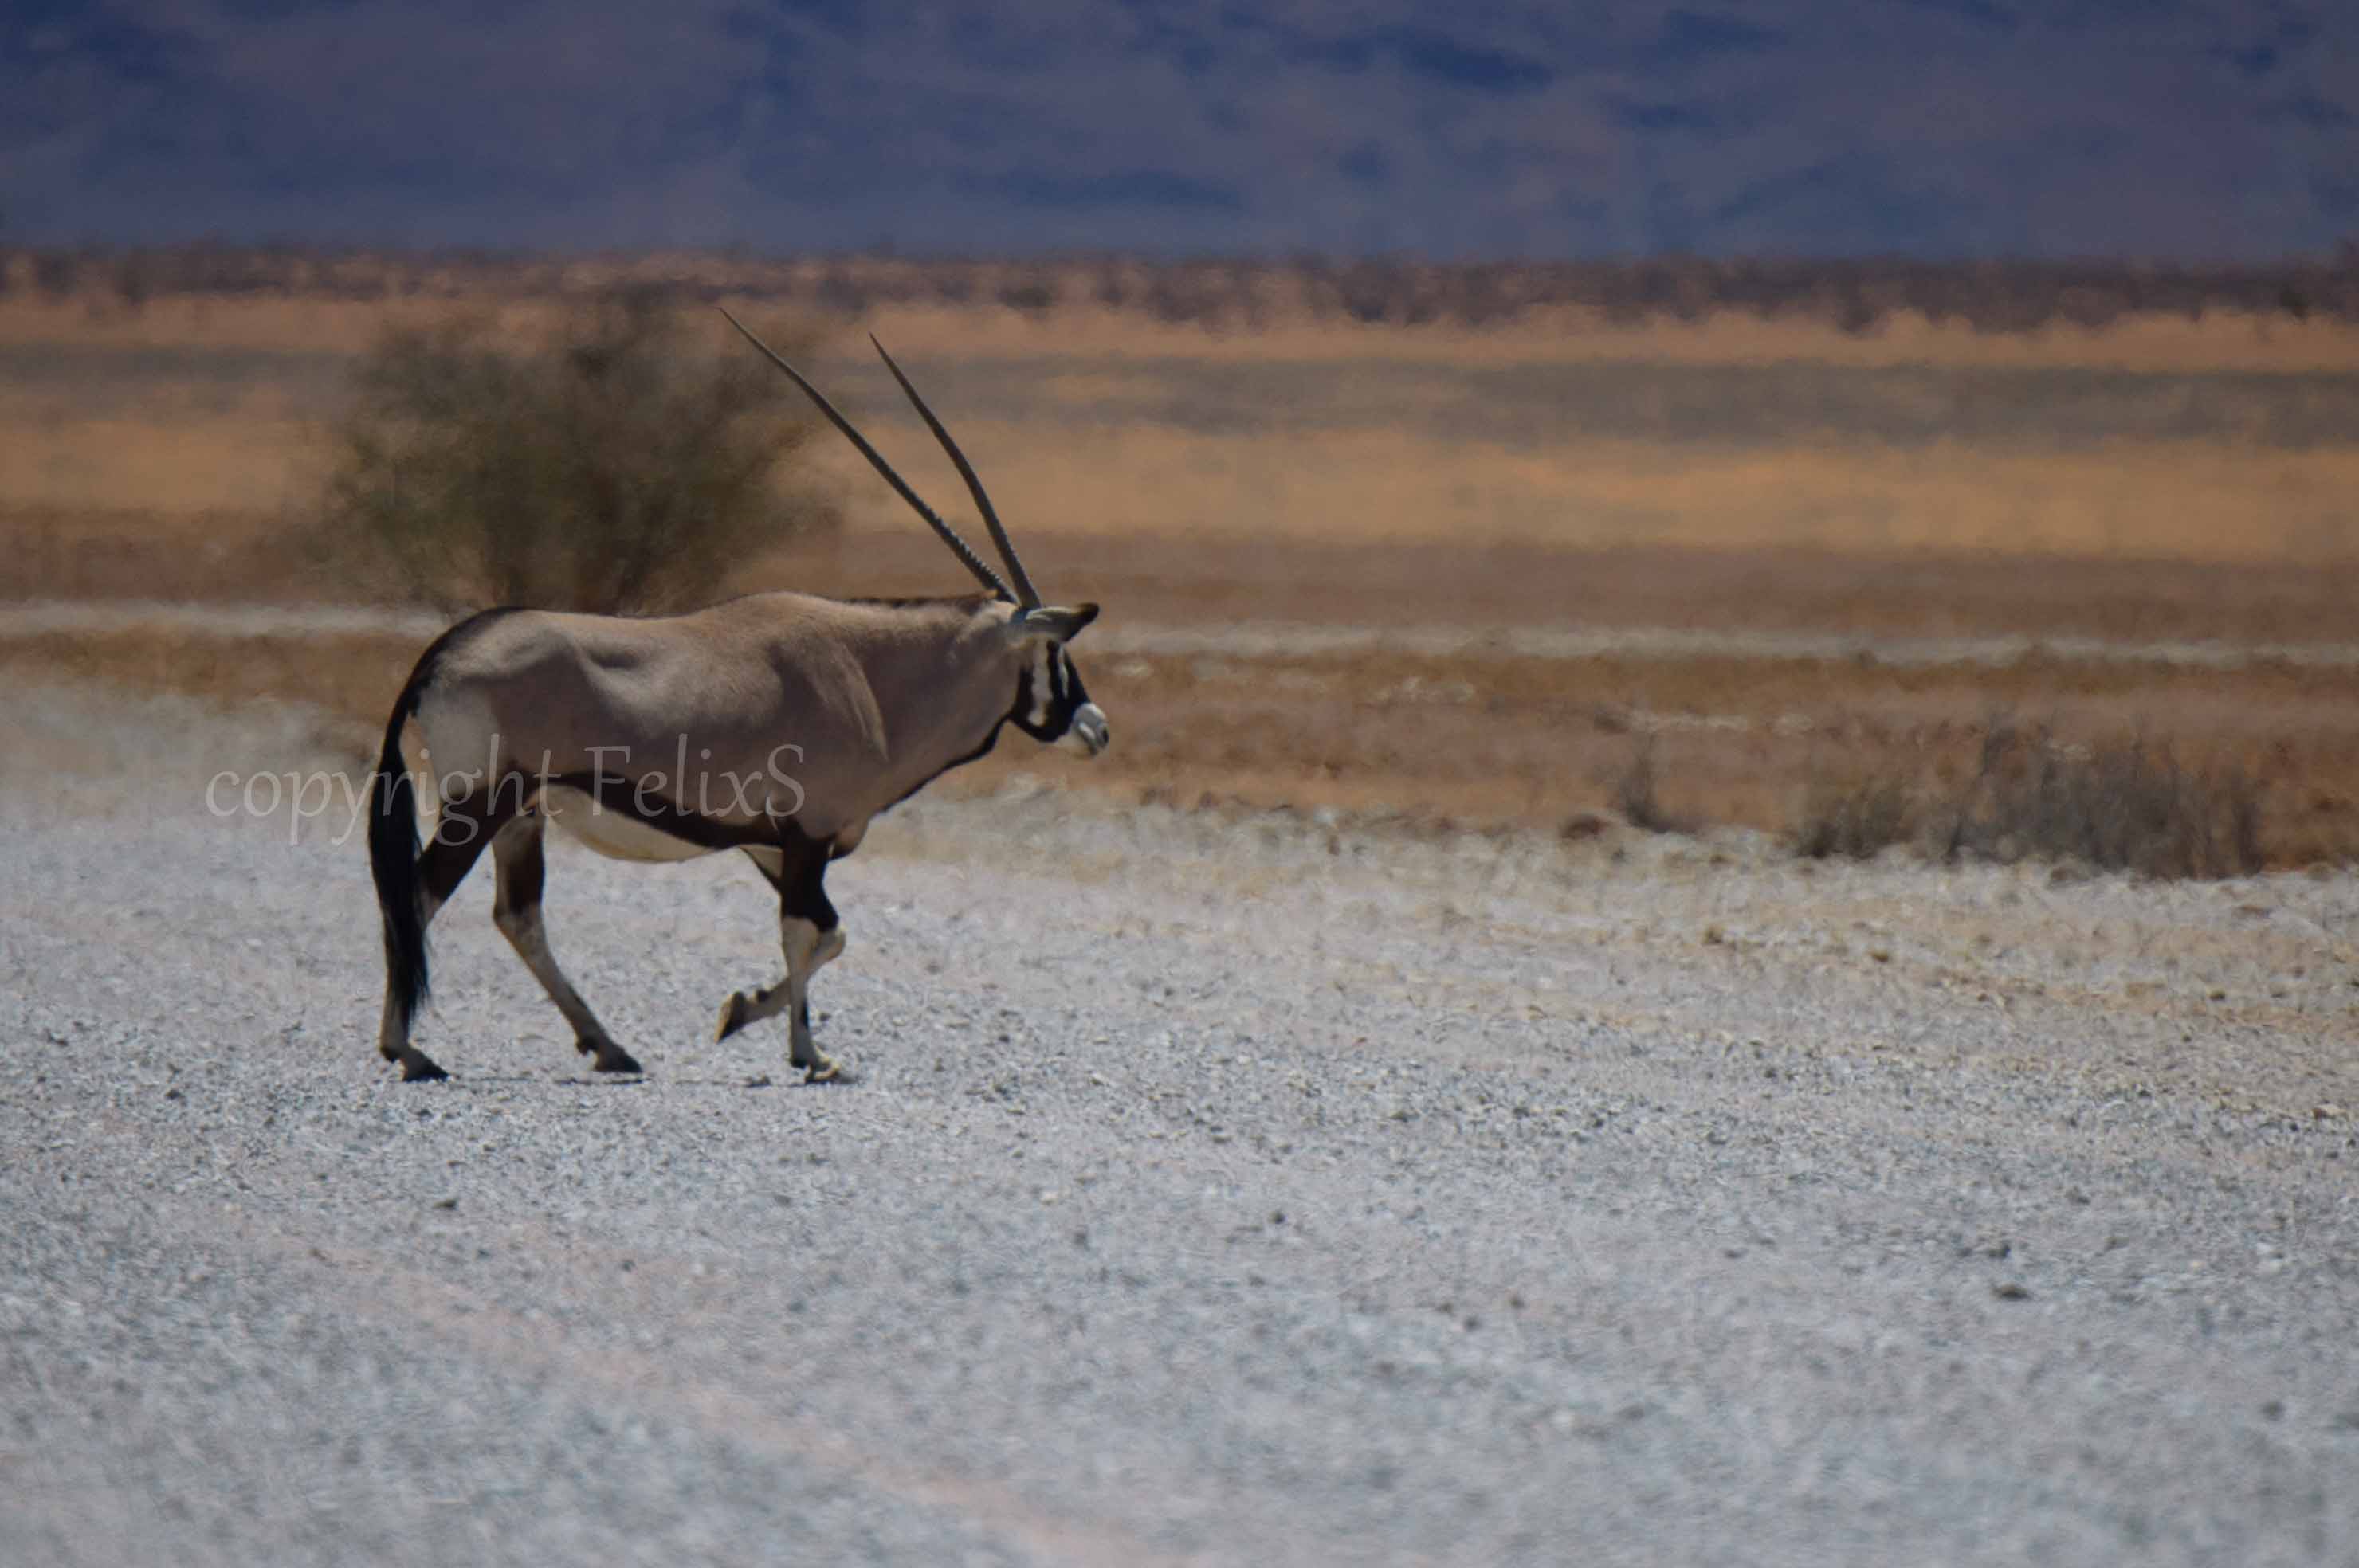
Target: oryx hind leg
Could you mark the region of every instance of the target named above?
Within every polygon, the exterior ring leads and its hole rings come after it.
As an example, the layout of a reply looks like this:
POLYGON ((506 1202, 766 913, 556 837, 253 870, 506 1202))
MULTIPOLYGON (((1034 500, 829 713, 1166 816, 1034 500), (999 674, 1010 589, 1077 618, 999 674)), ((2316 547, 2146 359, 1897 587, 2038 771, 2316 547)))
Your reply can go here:
POLYGON ((723 1005, 715 1041, 785 1011, 790 1013, 790 1065, 805 1070, 807 1081, 825 1081, 840 1076, 840 1065, 816 1048, 810 1022, 809 988, 812 975, 842 953, 846 941, 836 913, 824 892, 823 879, 828 859, 825 846, 812 845, 796 856, 771 849, 747 851, 779 893, 781 946, 787 970, 785 980, 754 993, 735 992, 723 1005))
POLYGON ((642 1066, 611 1037, 560 968, 547 940, 540 903, 545 880, 544 820, 537 811, 527 811, 504 826, 493 843, 497 881, 494 918, 497 927, 576 1033, 577 1051, 592 1056, 592 1070, 606 1073, 639 1073, 642 1066))

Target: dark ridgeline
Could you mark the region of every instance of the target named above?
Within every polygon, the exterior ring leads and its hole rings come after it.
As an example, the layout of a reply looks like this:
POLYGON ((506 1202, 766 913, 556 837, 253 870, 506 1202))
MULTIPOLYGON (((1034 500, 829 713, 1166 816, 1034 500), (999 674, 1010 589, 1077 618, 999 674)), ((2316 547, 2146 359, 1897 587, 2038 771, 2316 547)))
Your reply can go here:
POLYGON ((1870 332, 1897 311, 2001 333, 2062 324, 2094 328, 2130 316, 2198 317, 2212 309, 2299 319, 2359 319, 2359 241, 2345 241, 2335 256, 2256 265, 2152 264, 2130 260, 1941 262, 1887 256, 1841 260, 1658 258, 1596 261, 1427 263, 1406 259, 1245 258, 1164 261, 1089 254, 1013 260, 880 254, 764 258, 738 252, 561 256, 473 251, 402 253, 203 243, 155 248, 0 248, 0 293, 26 290, 130 308, 162 297, 286 294, 360 299, 443 295, 541 297, 641 282, 708 297, 725 293, 850 317, 896 306, 995 304, 1033 313, 1085 303, 1179 324, 1246 329, 1275 318, 1343 319, 1397 326, 1508 324, 1532 310, 1579 306, 1617 321, 1695 320, 1723 312, 1824 322, 1850 332, 1870 332))

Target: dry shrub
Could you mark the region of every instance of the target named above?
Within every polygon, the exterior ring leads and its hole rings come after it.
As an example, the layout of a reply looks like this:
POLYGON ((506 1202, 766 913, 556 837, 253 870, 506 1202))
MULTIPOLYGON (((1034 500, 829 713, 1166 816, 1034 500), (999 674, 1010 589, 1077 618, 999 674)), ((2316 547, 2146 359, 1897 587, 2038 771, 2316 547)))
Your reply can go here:
POLYGON ((1977 764, 1945 800, 1937 786, 1897 773, 1864 775, 1836 783, 1812 783, 1794 830, 1795 849, 1805 856, 1866 858, 1893 844, 1914 842, 1939 858, 2076 861, 2098 870, 2130 871, 2152 877, 2210 879, 2251 874, 2265 869, 2261 827, 2265 789, 2248 772, 2231 762, 2184 765, 2169 747, 2137 736, 2082 743, 2061 741, 2044 727, 2023 728, 2001 718, 1986 725, 1977 764))
POLYGON ((1613 784, 1613 803, 1615 810, 1628 824, 1644 831, 1658 833, 1692 832, 1695 824, 1671 813, 1662 804, 1658 796, 1654 737, 1643 734, 1634 747, 1629 762, 1613 784))
POLYGON ((1908 781, 1889 775, 1839 779, 1819 774, 1809 781, 1795 836, 1796 851, 1809 858, 1822 859, 1837 856, 1865 860, 1889 847, 1920 839, 1924 822, 1922 794, 1908 781))
POLYGON ((398 591, 451 609, 493 602, 601 611, 660 611, 712 600, 744 563, 832 516, 807 484, 781 485, 781 470, 816 428, 799 392, 718 322, 695 333, 673 299, 643 288, 585 297, 545 340, 521 349, 507 348, 480 318, 390 332, 355 367, 353 405, 331 431, 332 454, 317 529, 331 557, 390 579, 398 591))
POLYGON ((2182 764, 2169 747, 2140 737, 2114 738, 2090 744, 2064 744, 2041 727, 2025 730, 2002 720, 1987 730, 1981 765, 1956 804, 1948 846, 1951 852, 2008 860, 2025 858, 2078 860, 2096 869, 2127 871, 2154 877, 2210 879, 2251 874, 2264 869, 2261 829, 2264 787, 2234 763, 2182 764))

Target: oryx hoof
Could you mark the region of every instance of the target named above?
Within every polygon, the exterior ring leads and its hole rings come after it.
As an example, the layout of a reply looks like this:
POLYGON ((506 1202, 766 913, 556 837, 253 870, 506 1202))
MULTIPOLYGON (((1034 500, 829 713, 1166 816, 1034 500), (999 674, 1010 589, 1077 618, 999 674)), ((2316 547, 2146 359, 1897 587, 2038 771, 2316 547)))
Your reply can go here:
POLYGON ((805 1065, 805 1084, 812 1084, 844 1081, 842 1068, 839 1063, 830 1058, 821 1056, 815 1061, 805 1065))
POLYGON ((592 1056, 592 1070, 598 1073, 641 1074, 644 1070, 640 1064, 626 1051, 611 1041, 577 1041, 577 1049, 592 1056))
POLYGON ((733 992, 721 1007, 714 1037, 715 1044, 724 1041, 745 1025, 750 1006, 747 997, 742 992, 733 992))
POLYGON ((429 1057, 413 1049, 407 1049, 398 1057, 401 1067, 401 1082, 428 1082, 448 1080, 449 1075, 429 1057))

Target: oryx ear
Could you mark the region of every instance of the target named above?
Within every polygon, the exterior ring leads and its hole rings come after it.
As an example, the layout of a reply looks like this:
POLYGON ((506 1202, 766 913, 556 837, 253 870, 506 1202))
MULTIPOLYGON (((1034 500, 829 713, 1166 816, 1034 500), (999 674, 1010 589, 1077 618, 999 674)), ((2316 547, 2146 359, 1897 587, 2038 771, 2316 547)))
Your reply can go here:
POLYGON ((1011 641, 1020 643, 1044 639, 1061 643, 1071 640, 1095 620, 1101 610, 1096 603, 1084 603, 1074 607, 1044 606, 1019 613, 1007 623, 1006 633, 1011 641))

